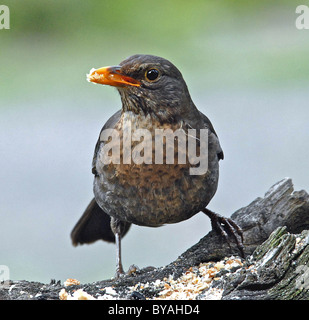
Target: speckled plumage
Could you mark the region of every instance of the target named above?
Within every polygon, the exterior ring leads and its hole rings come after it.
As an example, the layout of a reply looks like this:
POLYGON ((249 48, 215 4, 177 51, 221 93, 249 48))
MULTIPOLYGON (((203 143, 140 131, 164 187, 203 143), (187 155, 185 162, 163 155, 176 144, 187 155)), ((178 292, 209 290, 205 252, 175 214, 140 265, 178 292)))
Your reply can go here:
MULTIPOLYGON (((218 155, 222 151, 215 133, 209 130, 208 171, 202 175, 190 175, 189 171, 190 163, 184 164, 178 164, 175 156, 175 164, 115 164, 103 165, 101 159, 104 142, 99 139, 94 157, 93 164, 95 173, 94 186, 95 199, 101 208, 111 216, 117 219, 140 225, 155 227, 169 223, 175 223, 189 218, 207 206, 217 189, 219 172, 218 155)), ((156 128, 166 128, 166 123, 160 124, 157 120, 145 119, 145 115, 137 115, 130 111, 116 113, 111 121, 116 123, 113 127, 121 132, 129 122, 132 129, 137 128, 148 129, 151 133, 156 128)), ((167 124, 173 131, 181 127, 181 123, 167 124)), ((179 152, 175 143, 175 153, 179 152)), ((208 123, 203 123, 205 130, 208 123)), ((181 120, 186 124, 186 119, 181 120)), ((153 148, 153 160, 155 150, 153 148)))

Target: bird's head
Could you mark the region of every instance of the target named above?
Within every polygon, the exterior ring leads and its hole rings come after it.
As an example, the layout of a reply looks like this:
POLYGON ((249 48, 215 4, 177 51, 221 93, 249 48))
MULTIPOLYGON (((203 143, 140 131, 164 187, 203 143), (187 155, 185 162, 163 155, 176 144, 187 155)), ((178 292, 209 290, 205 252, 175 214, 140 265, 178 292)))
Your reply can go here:
POLYGON ((184 117, 189 113, 196 109, 191 99, 185 82, 179 70, 169 61, 160 57, 149 55, 133 55, 123 61, 117 66, 92 69, 87 76, 88 81, 105 85, 110 85, 117 88, 121 96, 123 107, 123 111, 131 111, 137 114, 151 115, 157 118, 161 122, 175 122, 184 117))

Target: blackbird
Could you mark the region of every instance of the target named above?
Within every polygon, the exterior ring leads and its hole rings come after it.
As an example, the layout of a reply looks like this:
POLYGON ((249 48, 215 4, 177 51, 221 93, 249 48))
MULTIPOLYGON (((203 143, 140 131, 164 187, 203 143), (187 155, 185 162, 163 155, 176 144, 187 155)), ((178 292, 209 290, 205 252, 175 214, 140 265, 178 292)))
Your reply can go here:
POLYGON ((71 236, 73 245, 91 243, 99 239, 109 242, 116 242, 117 250, 117 260, 116 277, 124 273, 121 258, 121 239, 128 231, 132 223, 142 226, 156 227, 185 220, 201 211, 210 217, 213 229, 220 233, 229 242, 228 235, 232 236, 236 242, 241 255, 243 255, 243 246, 242 231, 234 221, 213 212, 206 208, 217 189, 219 174, 219 162, 224 156, 218 137, 209 119, 197 109, 193 102, 181 73, 171 62, 163 58, 151 55, 133 55, 123 61, 117 66, 92 69, 87 79, 91 82, 116 87, 121 97, 122 109, 115 113, 105 124, 96 143, 92 164, 92 172, 94 176, 94 197, 72 231, 71 236), (194 162, 188 146, 190 136, 195 143, 195 156, 199 155, 200 163, 194 162), (184 144, 180 144, 182 134, 172 136, 172 140, 168 140, 167 134, 176 133, 183 133, 187 139, 184 144), (202 158, 207 160, 207 170, 190 171, 201 167, 202 158), (140 129, 143 134, 137 138, 133 134, 140 129), (159 133, 166 132, 166 136, 157 139, 159 133), (134 155, 143 161, 132 161, 134 155), (159 157, 156 153, 158 148, 163 152, 159 157), (185 155, 186 161, 180 161, 181 155, 185 155), (168 156, 168 152, 172 152, 172 161, 168 156), (162 142, 161 150, 157 140, 162 142), (174 145, 168 145, 168 141, 172 141, 174 145))

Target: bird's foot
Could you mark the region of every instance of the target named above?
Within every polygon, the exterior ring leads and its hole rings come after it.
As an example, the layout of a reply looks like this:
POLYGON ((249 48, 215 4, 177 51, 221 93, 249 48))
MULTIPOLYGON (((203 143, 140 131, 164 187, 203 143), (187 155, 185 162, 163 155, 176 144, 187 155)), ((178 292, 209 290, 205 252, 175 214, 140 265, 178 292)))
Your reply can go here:
POLYGON ((133 264, 133 265, 130 266, 126 274, 128 275, 132 275, 141 270, 140 269, 138 266, 137 266, 133 264))
POLYGON ((130 266, 127 272, 124 272, 123 268, 122 266, 118 266, 116 270, 116 273, 114 277, 116 279, 118 279, 127 275, 131 275, 130 276, 134 274, 139 271, 140 271, 139 267, 133 264, 133 265, 130 266))
POLYGON ((214 230, 222 236, 226 241, 230 247, 229 235, 231 236, 235 239, 239 252, 240 250, 241 257, 245 258, 244 257, 243 232, 242 230, 232 219, 224 217, 205 208, 206 209, 202 210, 211 220, 212 229, 214 230))

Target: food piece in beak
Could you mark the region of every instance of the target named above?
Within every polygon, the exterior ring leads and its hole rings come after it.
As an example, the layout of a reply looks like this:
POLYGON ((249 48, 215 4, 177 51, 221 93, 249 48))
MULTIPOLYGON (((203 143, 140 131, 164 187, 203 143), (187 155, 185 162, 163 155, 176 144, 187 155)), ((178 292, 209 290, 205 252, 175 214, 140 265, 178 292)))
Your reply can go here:
POLYGON ((120 71, 121 68, 119 66, 116 66, 112 67, 103 67, 98 69, 94 69, 94 68, 90 70, 89 74, 87 74, 87 80, 90 82, 106 85, 114 86, 118 87, 129 86, 139 86, 142 84, 141 83, 133 78, 123 74, 120 71))

